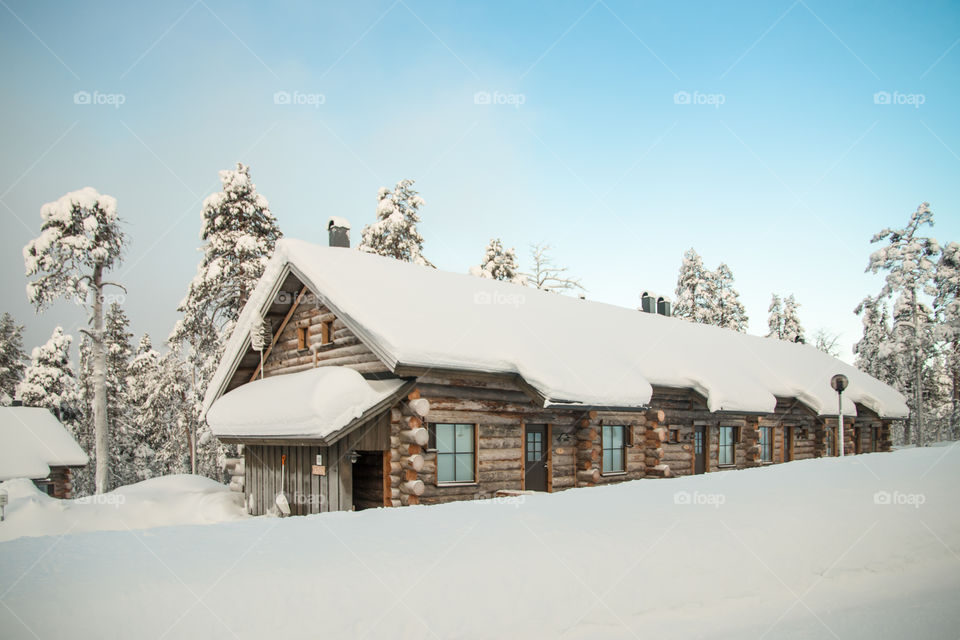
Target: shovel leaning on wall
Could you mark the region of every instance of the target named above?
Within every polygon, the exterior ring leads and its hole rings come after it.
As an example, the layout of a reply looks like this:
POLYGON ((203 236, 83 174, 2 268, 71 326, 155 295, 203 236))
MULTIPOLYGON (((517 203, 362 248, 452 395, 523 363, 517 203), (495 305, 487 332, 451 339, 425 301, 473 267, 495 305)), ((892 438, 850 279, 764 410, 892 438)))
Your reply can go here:
POLYGON ((286 455, 284 453, 281 457, 281 472, 280 491, 276 494, 275 502, 282 516, 289 516, 291 513, 289 502, 284 490, 285 468, 286 455))

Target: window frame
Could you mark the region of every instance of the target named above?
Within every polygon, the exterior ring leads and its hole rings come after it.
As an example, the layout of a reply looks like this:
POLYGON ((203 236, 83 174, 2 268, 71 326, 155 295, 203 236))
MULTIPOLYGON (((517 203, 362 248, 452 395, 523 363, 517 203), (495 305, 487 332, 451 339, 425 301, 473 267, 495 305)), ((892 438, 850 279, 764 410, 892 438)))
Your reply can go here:
POLYGON ((623 424, 605 425, 601 425, 601 475, 608 476, 623 475, 627 473, 627 462, 626 449, 628 445, 628 426, 623 424), (620 461, 620 469, 607 469, 605 462, 607 451, 615 452, 619 451, 620 461), (620 447, 607 447, 607 429, 620 429, 620 447))
POLYGON ((326 345, 333 344, 334 340, 334 331, 333 326, 335 320, 329 320, 321 322, 321 345, 326 345))
POLYGON ((737 427, 733 426, 724 426, 722 425, 718 427, 718 444, 717 451, 718 467, 732 467, 736 466, 737 427), (724 443, 723 434, 728 431, 730 435, 729 443, 724 443), (723 461, 723 457, 725 450, 729 450, 729 461, 723 461))
POLYGON ((309 326, 304 325, 296 327, 298 346, 298 351, 303 351, 309 349, 309 326))
POLYGON ((427 450, 435 454, 435 483, 437 487, 477 485, 479 481, 478 470, 479 424, 466 422, 438 422, 428 424, 429 440, 427 450), (472 430, 472 451, 457 452, 456 447, 455 439, 453 451, 440 451, 436 430, 440 426, 469 426, 472 430), (440 456, 454 455, 454 478, 456 478, 456 456, 466 453, 472 453, 472 478, 468 480, 440 480, 440 456))
POLYGON ((760 447, 760 462, 770 464, 774 462, 774 453, 775 435, 774 428, 770 426, 760 426, 758 429, 758 443, 760 447))

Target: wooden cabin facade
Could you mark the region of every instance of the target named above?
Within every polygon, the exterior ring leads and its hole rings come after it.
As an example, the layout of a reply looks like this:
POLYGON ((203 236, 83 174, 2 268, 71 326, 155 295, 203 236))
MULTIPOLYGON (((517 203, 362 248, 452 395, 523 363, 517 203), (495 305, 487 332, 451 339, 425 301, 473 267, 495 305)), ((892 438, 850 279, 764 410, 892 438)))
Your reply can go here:
MULTIPOLYGON (((706 397, 694 389, 654 385, 649 401, 640 407, 546 406, 545 398, 519 375, 388 363, 354 319, 338 313, 336 302, 312 287, 295 268, 286 268, 271 286, 269 299, 258 311, 271 329, 270 343, 260 356, 247 341, 223 362, 219 385, 208 398, 208 405, 276 377, 295 376, 323 367, 353 370, 369 383, 392 382, 390 394, 330 434, 311 438, 310 434, 237 432, 226 420, 211 424, 222 441, 243 445, 242 484, 250 514, 271 513, 277 492, 285 492, 292 515, 479 499, 517 491, 550 492, 646 478, 667 478, 838 455, 838 417, 818 414, 798 398, 777 397, 773 413, 710 411, 706 397)), ((845 416, 843 435, 846 455, 889 451, 891 417, 882 417, 862 404, 856 404, 857 416, 845 416)))

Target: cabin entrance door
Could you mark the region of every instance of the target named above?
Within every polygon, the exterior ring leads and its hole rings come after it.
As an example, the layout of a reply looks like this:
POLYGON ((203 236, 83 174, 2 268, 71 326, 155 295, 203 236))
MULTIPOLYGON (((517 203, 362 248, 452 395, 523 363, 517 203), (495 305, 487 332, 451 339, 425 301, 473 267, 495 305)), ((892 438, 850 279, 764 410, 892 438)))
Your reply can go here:
POLYGON ((706 427, 701 425, 694 428, 693 440, 694 454, 694 474, 705 474, 706 466, 706 427))
POLYGON ((524 430, 524 489, 535 491, 547 491, 547 466, 550 449, 550 444, 547 440, 548 429, 546 424, 526 424, 524 430))

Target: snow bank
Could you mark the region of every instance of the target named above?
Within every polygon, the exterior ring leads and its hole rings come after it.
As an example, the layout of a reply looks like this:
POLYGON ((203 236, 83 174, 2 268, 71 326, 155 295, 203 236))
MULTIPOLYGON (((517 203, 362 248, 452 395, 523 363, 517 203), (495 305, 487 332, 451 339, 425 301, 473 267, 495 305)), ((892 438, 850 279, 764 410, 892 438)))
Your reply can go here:
POLYGON ((0 483, 0 489, 8 493, 9 503, 6 510, 6 520, 0 524, 0 542, 26 536, 44 536, 87 531, 118 530, 123 531, 181 524, 206 524, 246 518, 242 494, 231 492, 227 487, 207 478, 189 475, 174 475, 161 477, 122 487, 105 494, 70 500, 55 499, 38 490, 30 480, 20 479, 0 483))
POLYGON ((242 386, 221 397, 208 412, 207 419, 214 435, 221 437, 229 436, 311 438, 323 439, 335 434, 356 419, 397 392, 405 383, 401 380, 367 381, 360 373, 345 367, 320 367, 293 374, 262 379, 242 386))
POLYGON ((8 578, 0 614, 0 636, 5 638, 70 637, 259 638, 288 637, 492 638, 497 637, 552 638, 918 638, 955 637, 960 624, 960 574, 957 570, 960 529, 955 487, 960 486, 960 446, 816 460, 670 480, 641 480, 611 486, 493 500, 282 519, 259 518, 209 527, 171 527, 140 534, 121 531, 0 543, 0 575, 8 578))
POLYGON ((0 407, 0 481, 16 478, 42 479, 50 475, 50 466, 83 466, 90 462, 87 455, 52 413, 48 409, 32 407, 0 407))
POLYGON ((797 397, 820 415, 836 414, 837 397, 829 383, 832 374, 843 373, 851 380, 844 398, 844 413, 855 416, 858 401, 886 418, 909 415, 903 396, 891 387, 809 345, 789 343, 601 303, 585 301, 517 285, 446 272, 359 252, 285 239, 277 243, 275 254, 244 310, 209 389, 205 406, 209 407, 232 373, 232 359, 247 349, 249 328, 270 301, 270 294, 288 264, 366 341, 393 367, 397 364, 519 374, 545 397, 547 405, 580 405, 641 408, 650 401, 653 385, 696 389, 707 397, 710 410, 773 413, 777 396, 797 397))

